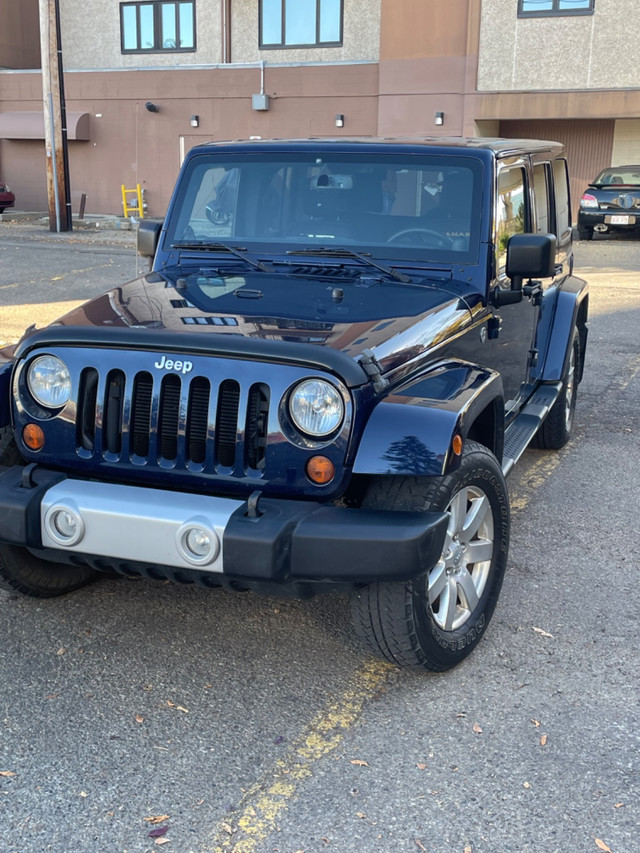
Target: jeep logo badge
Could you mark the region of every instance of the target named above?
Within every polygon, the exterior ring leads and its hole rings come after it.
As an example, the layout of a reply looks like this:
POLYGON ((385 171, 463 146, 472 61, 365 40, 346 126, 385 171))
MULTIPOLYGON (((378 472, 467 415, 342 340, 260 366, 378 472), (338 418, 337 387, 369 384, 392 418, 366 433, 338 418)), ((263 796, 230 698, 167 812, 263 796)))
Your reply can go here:
POLYGON ((163 355, 160 360, 155 362, 154 365, 157 369, 173 370, 180 372, 184 375, 190 372, 193 368, 192 362, 188 361, 170 359, 163 355))

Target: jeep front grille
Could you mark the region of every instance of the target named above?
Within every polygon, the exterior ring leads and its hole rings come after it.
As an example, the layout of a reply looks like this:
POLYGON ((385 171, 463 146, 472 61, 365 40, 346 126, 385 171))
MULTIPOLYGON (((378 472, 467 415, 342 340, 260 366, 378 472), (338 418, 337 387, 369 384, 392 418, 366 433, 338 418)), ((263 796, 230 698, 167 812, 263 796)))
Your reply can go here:
POLYGON ((262 383, 254 383, 245 391, 236 379, 224 379, 218 385, 204 376, 186 377, 172 373, 156 379, 145 370, 128 377, 123 370, 111 370, 102 384, 99 372, 91 366, 81 372, 76 412, 76 441, 79 454, 86 457, 101 453, 112 462, 127 461, 170 467, 182 465, 189 469, 213 472, 225 469, 225 473, 242 476, 246 470, 263 471, 265 462, 270 394, 268 386, 262 383))

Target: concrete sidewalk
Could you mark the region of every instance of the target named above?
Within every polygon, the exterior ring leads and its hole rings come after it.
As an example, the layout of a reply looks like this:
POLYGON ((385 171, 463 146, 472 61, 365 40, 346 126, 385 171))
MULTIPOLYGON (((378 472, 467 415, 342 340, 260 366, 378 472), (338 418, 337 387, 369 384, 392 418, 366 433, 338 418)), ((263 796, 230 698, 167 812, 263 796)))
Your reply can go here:
POLYGON ((79 221, 74 215, 72 231, 64 232, 50 231, 48 214, 40 212, 6 212, 0 215, 0 242, 4 239, 67 243, 85 242, 90 243, 118 243, 126 245, 135 245, 137 233, 137 221, 115 216, 90 215, 79 221))

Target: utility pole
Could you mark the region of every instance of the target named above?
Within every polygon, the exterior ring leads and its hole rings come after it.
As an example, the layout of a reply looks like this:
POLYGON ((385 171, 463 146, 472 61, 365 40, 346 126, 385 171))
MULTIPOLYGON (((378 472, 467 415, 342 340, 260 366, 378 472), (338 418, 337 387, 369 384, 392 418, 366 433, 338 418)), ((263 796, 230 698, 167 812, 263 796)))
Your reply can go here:
POLYGON ((59 0, 39 0, 40 35, 45 133, 46 167, 50 231, 72 231, 72 223, 68 160, 66 117, 61 45, 59 0))

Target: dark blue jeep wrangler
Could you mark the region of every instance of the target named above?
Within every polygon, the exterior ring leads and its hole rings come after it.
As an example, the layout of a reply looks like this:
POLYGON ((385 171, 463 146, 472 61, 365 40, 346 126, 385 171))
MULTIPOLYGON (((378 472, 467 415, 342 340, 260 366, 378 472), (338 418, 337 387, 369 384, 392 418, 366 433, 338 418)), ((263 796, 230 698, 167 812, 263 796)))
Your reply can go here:
POLYGON ((505 140, 379 140, 239 141, 196 147, 185 161, 164 223, 141 222, 137 250, 152 261, 151 272, 84 305, 43 330, 30 329, 0 365, 0 576, 4 586, 34 596, 58 595, 90 581, 101 571, 302 597, 329 590, 351 592, 355 627, 372 651, 400 665, 444 671, 468 655, 485 631, 497 601, 508 556, 510 516, 505 477, 532 439, 542 448, 559 448, 569 440, 586 347, 588 295, 585 282, 574 276, 566 162, 557 143, 505 140))

